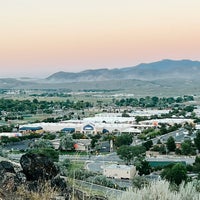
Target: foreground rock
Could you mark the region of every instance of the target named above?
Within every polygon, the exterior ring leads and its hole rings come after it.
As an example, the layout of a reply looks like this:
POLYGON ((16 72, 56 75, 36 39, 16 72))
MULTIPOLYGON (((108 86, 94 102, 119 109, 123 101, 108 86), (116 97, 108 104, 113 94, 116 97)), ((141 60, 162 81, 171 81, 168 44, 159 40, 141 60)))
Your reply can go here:
POLYGON ((19 172, 15 172, 15 170, 13 164, 7 161, 1 161, 0 164, 0 198, 2 199, 6 199, 6 197, 9 197, 11 199, 9 196, 13 193, 16 192, 17 188, 20 184, 22 184, 21 174, 19 172))
POLYGON ((23 172, 26 176, 28 181, 43 180, 49 180, 53 178, 57 175, 59 171, 58 170, 55 166, 54 164, 49 158, 42 154, 38 154, 28 153, 24 155, 23 154, 20 160, 20 163, 23 170, 23 172))
POLYGON ((19 199, 34 200, 38 199, 43 200, 71 200, 75 196, 77 200, 82 200, 83 195, 85 200, 105 200, 106 198, 98 196, 88 196, 83 192, 71 188, 67 183, 65 179, 59 176, 59 171, 54 164, 51 159, 41 154, 26 153, 22 156, 20 160, 21 167, 21 171, 16 171, 12 163, 7 161, 0 161, 0 199, 7 200, 15 200, 19 199))
MULTIPOLYGON (((43 193, 43 196, 45 192, 57 195, 61 195, 65 199, 70 199, 71 188, 67 184, 65 180, 58 175, 59 171, 51 160, 46 156, 41 154, 37 154, 27 153, 21 157, 20 162, 22 170, 18 172, 16 172, 12 163, 7 161, 0 161, 0 198, 5 199, 13 200, 11 199, 17 199, 19 194, 19 200, 24 198, 29 199, 28 194, 30 195, 31 192, 39 193, 43 193), (19 189, 24 192, 20 193, 19 189), (51 188, 55 191, 53 193, 51 188), (21 197, 20 195, 25 195, 21 197), (25 194, 27 191, 27 195, 25 194)), ((48 194, 46 196, 50 195, 52 194, 48 194)))

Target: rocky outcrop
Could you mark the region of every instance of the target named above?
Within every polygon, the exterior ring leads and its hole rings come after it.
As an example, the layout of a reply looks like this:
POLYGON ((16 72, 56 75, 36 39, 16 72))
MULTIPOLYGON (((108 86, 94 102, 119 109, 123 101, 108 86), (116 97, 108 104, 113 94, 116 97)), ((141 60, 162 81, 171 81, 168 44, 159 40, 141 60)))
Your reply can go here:
POLYGON ((15 173, 14 167, 13 164, 7 161, 1 161, 0 164, 0 173, 10 172, 11 173, 15 173))
POLYGON ((17 186, 21 184, 21 180, 19 174, 20 173, 16 173, 14 168, 13 164, 7 161, 1 161, 0 164, 0 198, 5 199, 9 196, 8 200, 9 199, 11 199, 10 196, 13 193, 17 190, 17 186))
POLYGON ((0 161, 0 198, 6 200, 17 199, 17 194, 15 194, 19 186, 24 186, 25 189, 29 191, 36 192, 41 191, 41 187, 42 189, 48 181, 49 187, 50 187, 57 191, 58 195, 61 195, 65 199, 70 199, 71 188, 67 184, 66 180, 60 177, 58 173, 59 171, 51 160, 46 156, 41 154, 37 154, 27 153, 22 156, 20 160, 20 165, 21 163, 22 170, 16 172, 14 167, 12 163, 7 161, 0 161))
POLYGON ((38 154, 28 153, 26 154, 25 154, 21 157, 20 162, 24 174, 25 174, 28 181, 43 180, 49 180, 56 176, 57 175, 59 171, 58 170, 52 161, 46 156, 42 154, 38 154))
POLYGON ((16 170, 12 163, 7 161, 0 161, 0 199, 6 200, 29 199, 31 192, 36 192, 34 193, 41 192, 52 193, 52 190, 55 190, 56 192, 53 197, 49 198, 45 198, 41 197, 41 199, 64 200, 69 200, 75 197, 75 199, 80 200, 84 199, 87 200, 107 200, 107 198, 100 196, 93 196, 89 195, 81 190, 73 189, 68 185, 65 178, 59 176, 59 171, 51 160, 47 157, 43 155, 39 154, 27 153, 22 156, 20 160, 21 167, 21 171, 16 170), (48 187, 47 190, 43 190, 40 188, 44 188, 46 183, 48 183, 48 187), (19 193, 19 187, 21 187, 21 193, 19 193))

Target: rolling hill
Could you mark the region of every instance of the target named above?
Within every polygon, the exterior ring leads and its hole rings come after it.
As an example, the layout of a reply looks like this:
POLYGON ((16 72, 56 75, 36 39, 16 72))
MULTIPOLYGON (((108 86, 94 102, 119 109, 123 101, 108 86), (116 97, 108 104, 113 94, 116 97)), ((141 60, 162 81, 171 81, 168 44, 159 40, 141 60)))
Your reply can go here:
POLYGON ((177 61, 173 60, 164 60, 160 61, 146 64, 140 64, 136 66, 132 67, 113 69, 106 69, 88 70, 76 73, 62 72, 58 72, 50 76, 45 80, 53 82, 71 82, 94 81, 117 80, 133 79, 144 80, 153 80, 171 78, 176 78, 195 79, 200 76, 200 61, 182 60, 177 61))
POLYGON ((161 61, 145 64, 141 64, 134 67, 121 68, 117 69, 108 69, 86 70, 78 73, 60 72, 55 73, 45 79, 41 80, 33 79, 10 79, 8 78, 0 79, 0 89, 62 89, 70 91, 99 90, 112 90, 125 93, 132 93, 139 96, 154 95, 160 96, 179 95, 189 94, 190 95, 195 94, 200 95, 200 87, 199 89, 200 81, 200 61, 182 60, 177 61, 171 60, 163 60, 161 61))

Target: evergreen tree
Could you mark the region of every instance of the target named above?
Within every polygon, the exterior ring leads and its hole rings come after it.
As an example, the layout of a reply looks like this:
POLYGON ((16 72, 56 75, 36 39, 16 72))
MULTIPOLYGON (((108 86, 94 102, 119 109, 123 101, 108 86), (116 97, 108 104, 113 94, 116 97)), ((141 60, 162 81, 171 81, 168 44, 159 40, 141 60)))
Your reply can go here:
POLYGON ((175 151, 176 147, 175 141, 173 137, 171 135, 168 139, 166 144, 167 146, 168 151, 175 151))
POLYGON ((165 168, 161 174, 162 177, 166 179, 172 183, 175 183, 176 185, 180 185, 182 181, 186 181, 187 179, 187 171, 186 167, 182 164, 180 163, 178 163, 172 166, 168 166, 170 167, 165 168))
POLYGON ((197 147, 198 150, 200 150, 200 131, 197 131, 196 136, 196 138, 194 138, 194 142, 196 147, 197 147))

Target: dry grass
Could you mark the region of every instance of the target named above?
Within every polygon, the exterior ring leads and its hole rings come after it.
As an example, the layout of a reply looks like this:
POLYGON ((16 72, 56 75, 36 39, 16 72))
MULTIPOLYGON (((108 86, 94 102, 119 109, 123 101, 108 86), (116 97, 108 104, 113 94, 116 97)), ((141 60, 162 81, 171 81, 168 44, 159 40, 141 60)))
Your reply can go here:
POLYGON ((46 182, 44 183, 38 183, 40 184, 40 188, 36 191, 30 191, 26 185, 19 186, 16 193, 16 199, 19 200, 25 200, 23 199, 32 200, 49 200, 55 198, 59 193, 59 191, 52 187, 51 188, 50 182, 46 182))
POLYGON ((198 182, 190 182, 185 185, 183 183, 180 187, 178 191, 174 191, 170 190, 170 183, 165 181, 158 181, 150 184, 150 185, 143 188, 141 190, 137 189, 130 190, 126 192, 125 192, 120 196, 111 197, 110 200, 158 200, 199 200, 200 198, 200 194, 197 187, 199 186, 198 182))

